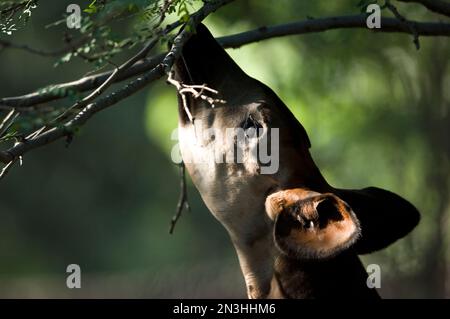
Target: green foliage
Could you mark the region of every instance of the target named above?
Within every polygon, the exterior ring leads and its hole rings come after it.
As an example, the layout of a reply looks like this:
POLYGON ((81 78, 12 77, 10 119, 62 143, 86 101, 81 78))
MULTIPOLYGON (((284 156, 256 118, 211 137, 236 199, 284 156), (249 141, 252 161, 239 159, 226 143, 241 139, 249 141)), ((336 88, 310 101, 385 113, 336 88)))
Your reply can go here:
POLYGON ((90 14, 95 13, 97 13, 98 9, 98 7, 96 5, 97 0, 93 0, 89 5, 88 8, 84 9, 83 12, 90 13, 90 14))
MULTIPOLYGON (((119 54, 147 41, 163 28, 167 20, 177 20, 183 23, 187 22, 190 16, 188 7, 200 0, 176 0, 172 1, 158 0, 125 0, 99 1, 93 0, 84 11, 89 15, 82 15, 80 33, 81 37, 87 37, 91 40, 79 47, 75 51, 65 55, 55 63, 55 66, 68 62, 75 57, 80 57, 90 63, 100 66, 107 64, 111 59, 119 54)), ((163 44, 171 39, 168 37, 162 37, 163 44)))

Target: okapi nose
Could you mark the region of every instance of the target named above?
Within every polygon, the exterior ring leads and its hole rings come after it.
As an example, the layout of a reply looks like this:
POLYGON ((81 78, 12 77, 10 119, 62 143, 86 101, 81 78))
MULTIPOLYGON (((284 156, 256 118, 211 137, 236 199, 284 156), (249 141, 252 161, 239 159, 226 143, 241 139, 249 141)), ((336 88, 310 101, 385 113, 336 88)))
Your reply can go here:
POLYGON ((317 204, 316 209, 318 216, 319 228, 324 228, 330 222, 339 221, 344 219, 343 214, 348 211, 349 211, 345 205, 340 208, 336 198, 330 196, 321 201, 317 204))

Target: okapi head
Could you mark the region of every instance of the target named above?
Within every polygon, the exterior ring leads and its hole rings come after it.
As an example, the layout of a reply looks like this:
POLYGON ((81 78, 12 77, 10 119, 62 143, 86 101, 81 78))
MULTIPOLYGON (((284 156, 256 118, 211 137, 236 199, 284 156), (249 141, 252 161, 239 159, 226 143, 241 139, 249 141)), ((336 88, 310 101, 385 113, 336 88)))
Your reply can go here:
MULTIPOLYGON (((343 272, 361 273, 359 268, 354 271, 349 265, 348 258, 357 258, 355 254, 363 254, 384 248, 412 230, 419 221, 419 213, 409 202, 390 192, 372 187, 359 190, 345 190, 334 188, 328 184, 313 161, 309 151, 311 145, 305 130, 285 105, 269 87, 245 74, 216 41, 204 25, 199 25, 194 36, 187 42, 175 66, 175 79, 186 88, 179 95, 179 145, 187 170, 208 208, 227 230, 236 249, 247 287, 249 298, 280 297, 305 297, 324 296, 320 281, 314 273, 320 270, 325 278, 328 271, 330 277, 341 266, 343 272), (262 142, 269 145, 271 163, 254 156, 257 150, 261 149, 262 142), (297 293, 298 288, 292 288, 296 280, 300 286, 308 286, 309 293, 297 293), (286 279, 286 274, 297 268, 304 273, 286 279), (238 128, 244 134, 237 134, 230 138, 227 130, 238 128)), ((362 267, 359 262, 351 263, 355 267, 362 267)))

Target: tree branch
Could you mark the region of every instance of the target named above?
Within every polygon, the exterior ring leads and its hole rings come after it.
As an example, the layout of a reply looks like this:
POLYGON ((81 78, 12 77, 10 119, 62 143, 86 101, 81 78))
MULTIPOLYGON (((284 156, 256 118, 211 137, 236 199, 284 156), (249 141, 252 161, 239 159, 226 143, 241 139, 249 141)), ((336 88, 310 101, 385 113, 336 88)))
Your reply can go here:
POLYGON ((431 11, 437 13, 450 17, 450 3, 445 1, 437 0, 396 0, 400 2, 411 3, 417 3, 422 5, 431 11))
MULTIPOLYGON (((357 28, 364 29, 375 32, 385 32, 389 33, 394 32, 411 34, 410 28, 396 18, 381 18, 381 29, 368 29, 366 23, 366 15, 352 15, 350 16, 332 17, 326 18, 314 19, 266 27, 261 27, 257 29, 229 36, 223 37, 218 39, 221 44, 227 48, 236 48, 251 43, 276 37, 322 32, 337 29, 348 29, 357 28)), ((418 35, 425 36, 450 36, 450 24, 445 23, 427 22, 420 22, 410 21, 416 30, 418 35)))
MULTIPOLYGON (((66 97, 72 92, 82 92, 91 90, 97 87, 106 81, 111 75, 113 71, 108 71, 95 75, 87 76, 75 81, 69 82, 48 86, 49 87, 25 95, 0 99, 0 105, 22 108, 27 108, 36 105, 49 102, 66 97)), ((114 82, 119 82, 144 73, 154 68, 159 63, 163 60, 164 54, 161 54, 154 57, 144 59, 138 62, 118 76, 117 77, 114 82)))
POLYGON ((15 4, 12 4, 11 7, 10 7, 0 10, 0 15, 3 15, 8 14, 12 12, 16 12, 20 9, 24 8, 27 4, 29 2, 28 0, 24 0, 24 1, 19 2, 15 4))
POLYGON ((413 41, 415 45, 417 50, 421 49, 420 48, 419 36, 413 24, 401 14, 395 6, 391 4, 390 0, 385 0, 385 5, 399 21, 406 25, 413 36, 413 41))
POLYGON ((19 115, 19 113, 14 109, 12 109, 5 117, 0 124, 0 139, 5 134, 11 125, 14 121, 19 115))
POLYGON ((9 162, 2 168, 2 170, 0 172, 0 180, 4 178, 12 167, 16 161, 17 160, 13 160, 9 162))
POLYGON ((105 81, 92 92, 90 94, 67 109, 59 116, 54 121, 61 121, 67 119, 70 115, 72 113, 84 107, 93 100, 100 95, 121 76, 132 66, 142 59, 145 58, 157 43, 162 36, 165 36, 179 26, 178 21, 167 26, 163 29, 157 31, 154 35, 140 51, 122 64, 114 69, 106 79, 105 81))
POLYGON ((161 63, 153 69, 142 76, 132 81, 122 88, 100 99, 96 102, 88 105, 73 119, 61 126, 53 128, 33 138, 18 143, 9 149, 0 153, 0 160, 5 163, 9 162, 31 150, 55 141, 63 137, 71 135, 81 126, 87 122, 94 114, 106 108, 115 104, 138 91, 149 83, 160 78, 164 75, 164 69, 161 63))
POLYGON ((52 51, 48 51, 31 47, 27 45, 14 43, 0 38, 0 49, 9 48, 23 50, 30 53, 42 56, 49 57, 56 57, 75 50, 76 49, 87 42, 88 37, 83 37, 75 42, 71 42, 68 46, 52 51))
MULTIPOLYGON (((115 104, 138 91, 150 83, 162 77, 172 66, 181 53, 182 47, 192 35, 191 28, 184 28, 175 39, 174 43, 169 51, 164 57, 162 61, 152 69, 136 79, 130 82, 125 86, 114 92, 86 106, 72 119, 61 126, 52 128, 42 133, 17 143, 12 147, 5 151, 0 152, 0 161, 8 165, 27 152, 31 150, 45 145, 64 137, 71 137, 77 129, 84 124, 96 113, 106 108, 115 104)), ((222 0, 218 1, 205 3, 203 7, 190 17, 188 23, 195 27, 199 23, 207 16, 222 6, 234 0, 222 0)))
MULTIPOLYGON (((224 48, 237 48, 247 44, 273 38, 292 35, 297 35, 320 32, 337 29, 354 28, 367 29, 365 15, 354 15, 350 16, 332 17, 326 18, 314 19, 260 28, 228 36, 217 38, 224 48)), ((28 107, 66 97, 71 92, 82 92, 94 89, 111 76, 112 71, 90 76, 74 81, 50 86, 42 90, 24 95, 0 99, 0 106, 7 107, 28 107)), ((419 22, 411 21, 409 26, 395 18, 381 18, 381 29, 371 29, 375 32, 395 32, 411 34, 412 27, 419 36, 450 36, 450 24, 446 23, 428 22, 419 22)), ((141 60, 124 72, 113 81, 116 83, 143 73, 153 68, 164 59, 165 54, 161 54, 153 57, 141 60)))
POLYGON ((64 120, 69 117, 71 113, 82 108, 104 92, 114 81, 128 69, 138 61, 146 56, 148 53, 155 45, 158 41, 158 38, 154 38, 146 44, 138 53, 118 67, 112 71, 111 75, 99 86, 90 94, 81 100, 77 102, 66 110, 59 116, 54 121, 59 121, 64 120))

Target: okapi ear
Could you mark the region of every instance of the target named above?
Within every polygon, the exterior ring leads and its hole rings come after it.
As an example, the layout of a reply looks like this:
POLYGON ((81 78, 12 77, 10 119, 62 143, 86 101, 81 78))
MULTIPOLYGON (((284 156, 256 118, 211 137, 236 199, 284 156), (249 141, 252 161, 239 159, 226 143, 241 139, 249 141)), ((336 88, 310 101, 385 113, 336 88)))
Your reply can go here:
POLYGON ((333 194, 321 194, 294 201, 298 197, 292 196, 291 192, 296 192, 296 189, 282 191, 269 196, 266 201, 266 206, 267 214, 275 221, 273 233, 275 243, 279 250, 290 257, 297 259, 320 259, 333 257, 351 246, 357 239, 360 233, 358 221, 351 209, 345 202, 333 194))
POLYGON ((361 225, 361 237, 355 245, 355 249, 358 254, 366 254, 384 248, 393 243, 397 240, 407 235, 420 221, 420 214, 416 208, 406 200, 399 196, 391 192, 381 189, 373 187, 369 187, 361 190, 336 190, 336 193, 350 205, 355 213, 361 225))

